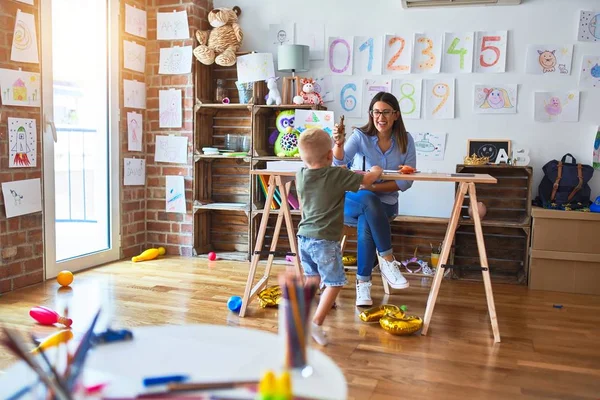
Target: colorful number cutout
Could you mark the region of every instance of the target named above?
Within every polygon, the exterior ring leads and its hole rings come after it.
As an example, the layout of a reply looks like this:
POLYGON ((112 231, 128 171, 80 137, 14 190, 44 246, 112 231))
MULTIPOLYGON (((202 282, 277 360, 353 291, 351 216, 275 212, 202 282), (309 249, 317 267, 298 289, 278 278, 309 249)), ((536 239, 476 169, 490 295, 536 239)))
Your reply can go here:
POLYGON ((329 50, 329 66, 331 71, 337 73, 343 73, 347 70, 350 65, 352 49, 347 41, 343 39, 335 39, 331 44, 329 50), (334 66, 334 62, 333 57, 335 47, 339 44, 345 45, 347 52, 347 56, 345 65, 340 69, 339 69, 334 66))
POLYGON ((449 85, 445 83, 438 83, 433 87, 432 92, 433 96, 441 98, 440 102, 432 112, 432 115, 436 114, 443 107, 447 101, 449 97, 450 91, 449 85))
POLYGON ((401 55, 405 47, 405 39, 401 37, 394 37, 389 39, 388 44, 391 48, 396 42, 400 42, 400 47, 398 51, 391 57, 387 64, 387 69, 395 71, 407 71, 410 67, 407 65, 394 65, 401 55))
POLYGON ((345 111, 349 112, 354 110, 357 104, 357 100, 355 96, 351 94, 345 97, 345 92, 348 90, 352 90, 356 92, 357 86, 353 83, 348 83, 342 87, 340 94, 340 102, 341 106, 345 111))
POLYGON ((460 56, 460 69, 463 70, 464 68, 465 55, 467 54, 467 49, 465 48, 457 49, 458 43, 459 45, 460 40, 457 36, 452 42, 447 50, 447 54, 458 55, 460 56))
POLYGON ((400 90, 401 96, 398 100, 402 105, 403 100, 407 100, 410 102, 411 106, 410 110, 407 111, 403 109, 402 114, 410 115, 411 114, 415 112, 416 108, 416 102, 413 97, 415 93, 415 88, 413 84, 409 83, 404 83, 400 86, 400 90), (408 88, 412 89, 410 93, 405 93, 405 87, 410 87, 408 88))
POLYGON ((481 67, 491 67, 497 64, 500 58, 500 50, 497 46, 488 45, 487 42, 492 42, 496 41, 497 42, 501 41, 501 36, 483 36, 481 44, 480 63, 481 67), (494 61, 490 63, 484 60, 483 51, 490 50, 494 52, 496 57, 494 61))
POLYGON ((359 49, 361 52, 368 48, 368 62, 367 71, 370 72, 372 71, 373 62, 374 54, 374 40, 373 38, 369 38, 369 39, 360 45, 359 49))
POLYGON ((430 58, 426 61, 419 64, 419 70, 429 70, 433 68, 435 64, 436 60, 436 56, 432 52, 433 46, 433 42, 430 38, 422 37, 418 39, 418 43, 426 43, 426 48, 421 51, 421 54, 430 58))

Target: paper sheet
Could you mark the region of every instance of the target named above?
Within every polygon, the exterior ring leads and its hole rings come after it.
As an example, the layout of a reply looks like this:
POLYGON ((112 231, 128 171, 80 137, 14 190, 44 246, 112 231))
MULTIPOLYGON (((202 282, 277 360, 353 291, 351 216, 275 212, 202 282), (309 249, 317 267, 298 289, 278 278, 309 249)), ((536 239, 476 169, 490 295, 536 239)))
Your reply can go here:
POLYGON ((123 79, 124 101, 124 107, 129 108, 146 109, 146 86, 144 82, 138 82, 138 81, 123 79))
POLYGON ((443 161, 445 152, 447 133, 438 133, 420 132, 416 133, 410 132, 413 137, 418 161, 430 160, 435 161, 443 161))
POLYGON ((7 218, 38 212, 42 211, 41 198, 41 183, 39 178, 34 179, 24 180, 17 181, 3 182, 2 188, 6 213, 7 218))
POLYGON ((237 71, 237 83, 244 83, 265 80, 270 77, 275 77, 273 55, 270 53, 253 53, 237 57, 237 61, 236 65, 237 71))
POLYGON ((505 72, 506 68, 506 57, 507 39, 508 31, 478 31, 475 35, 475 72, 480 73, 496 73, 505 72))
POLYGON ((182 91, 178 89, 170 89, 168 90, 159 90, 159 128, 182 128, 182 91))
POLYGON ((577 122, 579 114, 579 91, 569 91, 567 92, 535 92, 534 103, 534 117, 535 121, 546 122, 577 122))
POLYGON ((282 45, 291 45, 295 43, 295 36, 294 23, 287 23, 283 24, 269 24, 269 31, 267 40, 268 42, 269 52, 271 52, 275 61, 277 61, 278 47, 282 45))
POLYGON ((324 102, 330 102, 334 101, 333 88, 332 78, 329 74, 327 76, 315 78, 314 81, 314 88, 315 92, 319 94, 324 102))
POLYGON ((163 162, 185 164, 187 163, 188 138, 183 136, 156 136, 155 153, 155 162, 163 162))
POLYGON ((412 52, 411 41, 409 37, 397 35, 386 35, 384 42, 384 53, 383 74, 407 74, 411 72, 412 52))
POLYGON ((309 21, 295 25, 296 36, 296 44, 309 45, 309 60, 323 60, 325 57, 325 26, 323 22, 309 21))
POLYGON ((593 156, 592 160, 594 170, 600 170, 600 125, 597 129, 595 136, 594 143, 593 156))
POLYGON ((403 120, 404 119, 421 119, 422 80, 418 79, 393 79, 392 93, 398 100, 403 120))
POLYGON ((578 27, 578 41, 595 42, 600 42, 600 11, 580 11, 578 27))
POLYGON ((530 74, 549 75, 569 75, 571 71, 573 51, 573 45, 528 45, 526 64, 526 73, 530 74))
POLYGON ((143 125, 143 119, 141 114, 134 112, 127 112, 128 141, 128 151, 142 151, 143 125))
POLYGON ((146 38, 147 36, 147 15, 146 11, 138 9, 129 5, 130 4, 125 4, 125 32, 139 37, 146 38))
POLYGON ((9 147, 9 168, 34 167, 37 165, 37 136, 36 123, 35 119, 13 118, 8 117, 9 147))
POLYGON ((584 55, 582 60, 582 64, 580 74, 579 86, 583 87, 587 87, 600 88, 600 56, 592 55, 584 55))
POLYGON ((305 130, 313 128, 317 128, 325 130, 328 134, 332 135, 335 122, 333 111, 322 111, 312 110, 296 109, 294 119, 294 128, 302 133, 305 130))
POLYGON ((454 79, 449 79, 439 79, 435 80, 431 79, 425 80, 425 87, 424 91, 425 101, 425 117, 428 119, 454 119, 455 90, 454 87, 454 79))
POLYGON ((379 92, 386 92, 391 93, 392 89, 392 79, 382 79, 364 79, 363 84, 364 84, 363 93, 363 104, 368 107, 370 104, 374 96, 379 92))
POLYGON ((123 182, 124 186, 145 185, 145 159, 129 158, 124 158, 124 175, 123 182))
POLYGON ((145 46, 136 43, 131 41, 123 40, 123 50, 124 68, 135 71, 140 72, 145 72, 145 58, 146 50, 145 46))
POLYGON ((353 60, 354 38, 353 36, 345 36, 343 37, 329 37, 328 46, 328 63, 329 73, 336 75, 353 75, 353 60))
POLYGON ((186 213, 185 191, 184 178, 183 176, 174 176, 166 175, 166 212, 186 213))
POLYGON ((476 84, 474 87, 474 97, 473 112, 477 114, 511 114, 517 112, 517 84, 510 84, 488 85, 476 84))
POLYGON ((0 69, 0 80, 1 100, 3 105, 9 105, 33 107, 41 107, 40 73, 36 73, 7 69, 0 69))
POLYGON ((383 47, 383 36, 356 36, 354 39, 354 58, 353 75, 381 75, 382 71, 383 47))
POLYGON ((442 37, 439 35, 434 35, 415 33, 413 46, 414 52, 412 70, 413 73, 440 73, 441 61, 442 37))
POLYGON ((189 28, 187 10, 177 11, 163 13, 158 11, 157 16, 157 40, 169 40, 186 39, 190 38, 190 33, 189 28))
POLYGON ((34 15, 17 10, 15 22, 11 52, 11 60, 19 62, 33 63, 38 64, 39 60, 37 42, 36 28, 34 15))
POLYGON ((473 54, 474 32, 467 32, 463 33, 445 33, 444 38, 442 61, 442 70, 446 73, 471 73, 473 69, 473 54))
POLYGON ((191 73, 192 63, 192 46, 186 46, 182 47, 177 46, 173 47, 160 49, 159 70, 159 74, 187 74, 191 73))
POLYGON ((363 83, 361 79, 344 78, 336 80, 334 85, 335 89, 334 92, 335 104, 340 110, 341 114, 348 118, 361 118, 363 106, 362 97, 363 83))

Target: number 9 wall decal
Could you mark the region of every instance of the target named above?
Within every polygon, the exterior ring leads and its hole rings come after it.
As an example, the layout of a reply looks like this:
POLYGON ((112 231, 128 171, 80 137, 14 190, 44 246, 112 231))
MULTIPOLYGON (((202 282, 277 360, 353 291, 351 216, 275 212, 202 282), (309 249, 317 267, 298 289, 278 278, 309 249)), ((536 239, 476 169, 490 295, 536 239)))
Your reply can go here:
POLYGON ((328 54, 328 65, 331 72, 338 75, 352 75, 353 71, 353 60, 354 36, 350 36, 346 37, 329 37, 328 54))
POLYGON ((505 72, 506 64, 507 31, 480 31, 476 33, 475 48, 475 72, 490 73, 494 73, 505 72))
POLYGON ((425 112, 428 119, 454 119, 454 79, 431 79, 429 80, 425 80, 425 112))

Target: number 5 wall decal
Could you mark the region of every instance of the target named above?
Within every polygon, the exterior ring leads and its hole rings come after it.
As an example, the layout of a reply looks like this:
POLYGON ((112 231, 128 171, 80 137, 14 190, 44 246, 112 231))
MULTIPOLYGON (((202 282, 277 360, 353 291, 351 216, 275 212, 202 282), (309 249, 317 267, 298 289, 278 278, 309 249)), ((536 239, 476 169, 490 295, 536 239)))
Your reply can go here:
POLYGON ((476 72, 505 72, 507 36, 507 31, 496 31, 494 32, 477 32, 475 44, 477 53, 476 56, 476 72))

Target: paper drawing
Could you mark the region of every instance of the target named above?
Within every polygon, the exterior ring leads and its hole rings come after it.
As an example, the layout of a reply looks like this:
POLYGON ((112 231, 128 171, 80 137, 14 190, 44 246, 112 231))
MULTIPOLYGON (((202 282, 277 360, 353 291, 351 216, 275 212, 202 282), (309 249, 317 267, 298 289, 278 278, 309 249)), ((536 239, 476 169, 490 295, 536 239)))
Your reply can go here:
POLYGON ((579 91, 569 91, 567 92, 535 92, 534 102, 534 117, 535 121, 546 122, 577 122, 579 113, 579 91))
POLYGON ((475 68, 475 72, 480 73, 498 73, 505 72, 506 66, 507 31, 478 31, 475 35, 475 52, 474 56, 475 68))
POLYGON ((138 81, 123 79, 124 101, 124 107, 129 108, 146 109, 146 86, 144 82, 136 82, 138 81))
POLYGON ((412 71, 414 73, 440 73, 441 59, 442 37, 438 35, 434 36, 425 34, 415 33, 414 38, 414 51, 412 71))
POLYGON ((332 77, 328 75, 323 77, 315 78, 313 86, 314 87, 314 91, 320 95, 323 102, 330 102, 334 101, 332 77))
POLYGON ((526 73, 530 74, 549 75, 569 75, 571 72, 571 68, 573 52, 573 45, 528 45, 526 64, 526 73))
POLYGON ((354 40, 354 60, 353 73, 356 75, 366 74, 371 75, 381 75, 382 71, 383 47, 383 36, 356 36, 354 40))
POLYGON ((502 114, 517 113, 517 84, 486 85, 476 84, 474 87, 474 102, 473 109, 474 113, 485 114, 502 114))
POLYGON ((134 42, 123 40, 123 46, 124 68, 135 71, 140 72, 145 72, 145 56, 146 50, 145 46, 137 44, 134 42))
POLYGON ((9 146, 9 168, 32 167, 36 167, 37 157, 37 136, 36 123, 35 119, 13 118, 8 117, 9 146))
POLYGON ((600 42, 600 11, 580 11, 580 15, 578 27, 578 41, 596 42, 600 42))
POLYGON ((36 29, 34 15, 17 10, 11 52, 11 60, 19 62, 33 63, 38 64, 39 62, 37 40, 36 29))
POLYGON ((600 88, 600 56, 583 55, 582 64, 580 75, 579 86, 584 87, 589 87, 600 88))
POLYGON ((5 182, 2 183, 2 189, 7 219, 8 218, 42 211, 41 200, 41 189, 40 178, 34 179, 5 182))
POLYGON ((364 79, 363 84, 364 84, 363 93, 364 98, 362 104, 369 105, 376 94, 380 92, 391 92, 392 86, 392 79, 364 79))
POLYGON ((182 47, 177 46, 169 48, 160 48, 159 74, 187 74, 191 73, 192 63, 192 46, 186 46, 182 47))
POLYGON ((600 125, 597 129, 595 136, 594 142, 593 159, 593 167, 596 171, 600 169, 600 125))
POLYGON ((258 81, 267 79, 267 78, 275 76, 274 68, 273 55, 270 53, 253 53, 237 57, 237 69, 238 83, 245 83, 258 81))
POLYGON ((165 40, 188 39, 190 36, 187 11, 178 11, 162 13, 163 12, 157 12, 157 40, 165 40))
POLYGON ((309 45, 309 60, 323 60, 325 57, 325 26, 323 22, 310 21, 295 25, 296 36, 296 40, 295 44, 309 45))
POLYGON ((412 54, 411 41, 405 37, 394 35, 386 35, 384 42, 384 53, 383 74, 407 74, 411 72, 412 54))
POLYGON ((142 140, 143 134, 142 114, 134 112, 127 112, 127 118, 128 140, 128 151, 142 151, 142 140))
POLYGON ((145 159, 129 158, 124 158, 124 186, 143 185, 145 184, 145 159))
POLYGON ((353 75, 354 37, 352 36, 346 36, 344 37, 329 37, 327 54, 329 71, 333 74, 338 75, 353 75))
POLYGON ((442 69, 444 73, 454 73, 458 72, 465 73, 470 73, 473 69, 473 54, 474 32, 467 32, 465 33, 445 33, 444 38, 442 60, 443 58, 442 69))
POLYGON ((291 45, 295 43, 294 26, 296 25, 292 22, 293 23, 279 24, 269 24, 268 42, 269 52, 273 53, 274 60, 277 60, 278 47, 282 45, 291 45))
POLYGON ((164 162, 186 164, 187 162, 187 154, 188 138, 183 136, 156 136, 155 153, 155 162, 164 162))
POLYGON ((185 191, 184 178, 183 176, 174 176, 166 175, 166 212, 186 213, 185 191))
POLYGON ((445 133, 440 134, 436 133, 414 133, 410 133, 413 137, 418 160, 426 160, 443 161, 444 157, 446 140, 447 134, 445 133))
POLYGON ((403 119, 421 119, 422 80, 418 79, 414 80, 408 79, 393 79, 392 93, 398 100, 400 107, 401 114, 403 119))
POLYGON ((36 73, 7 69, 0 69, 0 80, 1 100, 3 105, 9 105, 33 107, 41 107, 40 92, 40 74, 36 73))
POLYGON ((168 90, 159 90, 159 128, 182 128, 182 92, 178 89, 170 89, 168 90))
POLYGON ((127 4, 125 4, 125 32, 139 37, 146 38, 147 36, 147 15, 146 11, 138 9, 127 4))
POLYGON ((362 97, 363 83, 361 79, 347 79, 339 79, 335 81, 335 90, 334 88, 335 102, 336 106, 339 106, 340 113, 347 118, 361 118, 363 106, 362 97))
POLYGON ((296 109, 294 117, 294 128, 298 130, 301 133, 307 129, 318 128, 323 130, 332 135, 335 122, 334 117, 334 111, 326 111, 308 110, 296 109))
POLYGON ((454 119, 454 79, 447 79, 429 80, 425 80, 425 114, 427 119, 454 119))

